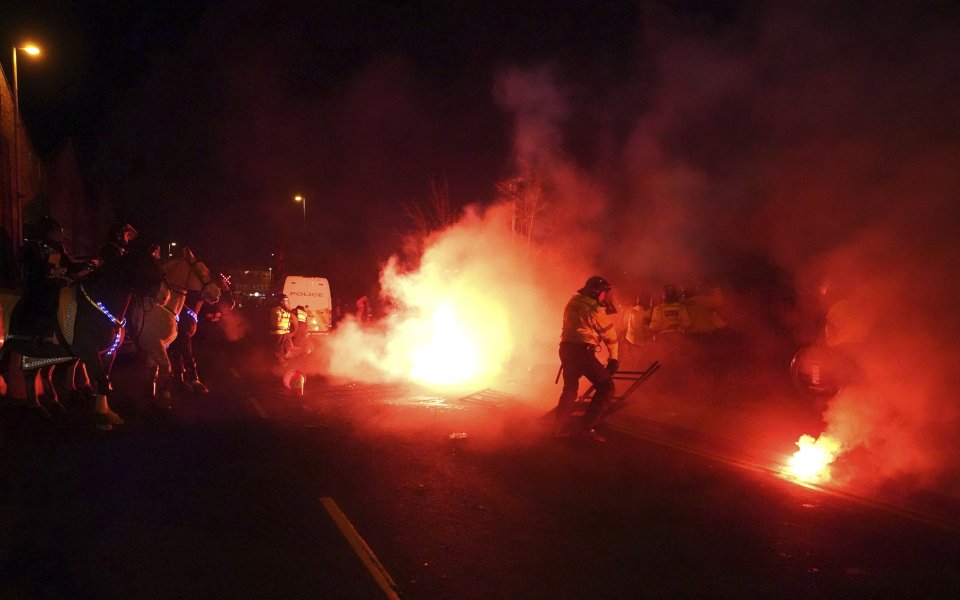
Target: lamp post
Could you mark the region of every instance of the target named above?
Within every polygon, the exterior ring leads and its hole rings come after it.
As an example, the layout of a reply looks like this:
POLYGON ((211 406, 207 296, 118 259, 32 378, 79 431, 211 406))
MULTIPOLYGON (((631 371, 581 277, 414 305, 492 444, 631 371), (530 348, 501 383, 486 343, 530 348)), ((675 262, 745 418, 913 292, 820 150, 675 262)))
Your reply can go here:
POLYGON ((306 200, 304 196, 300 195, 297 195, 293 197, 294 201, 302 204, 303 214, 303 232, 306 233, 306 220, 305 216, 306 208, 306 200))
POLYGON ((16 246, 19 247, 23 239, 22 207, 20 189, 19 130, 19 122, 20 118, 18 94, 18 73, 17 58, 18 50, 22 50, 33 57, 40 54, 39 48, 31 44, 22 47, 14 46, 12 52, 13 96, 14 113, 13 117, 14 159, 14 201, 13 206, 16 223, 16 246))
POLYGON ((173 255, 173 248, 177 246, 176 242, 172 241, 168 243, 168 256, 172 257, 173 255))

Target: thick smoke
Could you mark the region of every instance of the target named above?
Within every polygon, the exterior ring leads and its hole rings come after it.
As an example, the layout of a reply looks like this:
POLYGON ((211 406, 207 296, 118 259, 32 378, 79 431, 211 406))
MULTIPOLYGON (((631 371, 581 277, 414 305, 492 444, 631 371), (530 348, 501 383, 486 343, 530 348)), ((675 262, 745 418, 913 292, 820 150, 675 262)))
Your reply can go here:
MULTIPOLYGON (((457 201, 478 204, 461 222, 424 240, 425 252, 413 269, 392 260, 380 279, 393 308, 380 324, 345 323, 315 369, 360 379, 390 379, 409 366, 391 360, 390 336, 426 314, 432 300, 461 292, 465 300, 490 302, 471 318, 479 321, 502 309, 510 340, 483 377, 516 377, 515 371, 555 362, 561 305, 586 277, 599 272, 614 281, 622 302, 641 290, 653 294, 664 284, 719 284, 726 300, 723 315, 744 341, 740 378, 756 357, 769 357, 772 384, 798 347, 821 342, 831 307, 834 350, 850 358, 846 389, 826 407, 824 431, 839 439, 852 476, 873 482, 910 481, 951 485, 958 472, 956 385, 958 313, 950 304, 960 295, 956 246, 960 182, 960 72, 960 7, 947 1, 922 3, 814 2, 785 5, 701 3, 646 4, 633 31, 633 43, 575 44, 573 54, 548 43, 517 67, 504 54, 472 63, 448 86, 429 75, 431 62, 371 45, 350 65, 340 59, 350 52, 316 52, 330 63, 294 60, 317 38, 317 32, 288 25, 302 17, 293 10, 279 17, 277 29, 261 27, 262 18, 247 19, 253 49, 221 62, 232 69, 180 64, 154 90, 178 90, 184 79, 207 81, 208 89, 187 100, 222 119, 186 121, 195 127, 159 155, 139 134, 121 176, 139 180, 149 198, 158 172, 186 190, 180 156, 192 157, 199 172, 222 172, 199 195, 215 199, 195 221, 209 224, 227 212, 237 227, 221 227, 238 241, 265 237, 244 232, 239 206, 256 206, 261 221, 294 236, 300 214, 274 210, 296 185, 311 185, 323 199, 309 200, 315 228, 310 251, 351 274, 393 240, 384 232, 397 225, 397 203, 408 202, 433 172, 445 171, 457 201), (517 224, 517 198, 540 200, 517 224), (221 71, 221 77, 192 78, 198 71, 221 71), (278 39, 285 30, 301 30, 300 38, 278 39), (436 298, 406 288, 427 285, 436 298), (345 252, 366 236, 365 250, 345 252), (335 68, 337 78, 317 76, 335 68)), ((194 61, 207 61, 208 51, 239 38, 215 14, 193 44, 194 61)), ((128 118, 137 133, 182 119, 165 109, 128 118)), ((351 29, 345 12, 326 35, 351 29)), ((463 32, 464 55, 476 56, 469 33, 463 32)), ((174 205, 156 197, 150 215, 174 205)), ((448 75, 460 65, 452 58, 444 64, 448 75)))
MULTIPOLYGON (((745 13, 721 30, 705 31, 681 17, 650 13, 638 55, 636 79, 607 87, 609 100, 598 100, 586 82, 558 66, 501 69, 493 97, 514 122, 514 160, 506 175, 525 183, 539 177, 544 205, 529 236, 517 238, 510 201, 487 211, 471 210, 461 223, 430 238, 418 271, 402 275, 391 262, 383 276, 383 289, 398 302, 397 312, 372 330, 349 323, 335 339, 333 370, 353 377, 377 364, 388 364, 390 331, 402 329, 409 286, 435 276, 473 295, 502 299, 512 343, 493 370, 504 374, 513 364, 553 363, 560 307, 582 278, 600 269, 619 284, 623 295, 665 284, 718 283, 726 294, 725 317, 747 342, 753 356, 773 355, 780 361, 805 344, 826 342, 823 331, 831 306, 832 349, 850 359, 845 388, 824 411, 825 433, 838 441, 850 469, 847 476, 860 482, 911 481, 951 485, 960 467, 955 404, 958 316, 947 304, 960 293, 954 274, 960 272, 955 244, 960 170, 956 99, 960 86, 956 66, 940 58, 959 54, 956 10, 904 15, 851 6, 836 9, 827 4, 798 11, 745 13), (571 130, 603 150, 601 160, 571 158, 582 150, 569 147, 571 130)), ((786 360, 772 366, 786 373, 786 360)))
POLYGON ((957 9, 933 4, 929 12, 877 11, 868 6, 824 7, 788 13, 774 12, 715 37, 685 32, 680 24, 654 42, 657 81, 623 151, 623 171, 631 173, 626 187, 634 198, 619 237, 622 255, 641 257, 645 264, 637 270, 654 280, 712 278, 734 288, 731 320, 747 330, 752 346, 772 346, 787 332, 797 346, 817 341, 819 325, 834 305, 832 326, 846 332, 832 342, 836 351, 850 359, 846 388, 825 411, 826 433, 838 439, 850 465, 848 478, 867 482, 912 481, 956 485, 960 453, 957 441, 956 375, 958 318, 947 304, 960 293, 956 244, 960 182, 957 96, 960 80, 956 63, 943 59, 959 52, 957 9), (795 310, 759 319, 774 287, 758 285, 758 270, 791 287, 795 310))
POLYGON ((396 255, 388 261, 381 274, 381 300, 389 308, 382 321, 369 326, 349 317, 332 336, 320 369, 335 377, 371 381, 409 378, 439 387, 507 385, 512 381, 529 381, 532 369, 555 364, 561 305, 590 273, 588 267, 595 235, 584 223, 601 214, 605 202, 586 177, 562 156, 560 131, 566 113, 565 102, 548 69, 525 70, 507 69, 498 77, 494 93, 505 110, 514 117, 516 144, 512 176, 524 193, 508 198, 493 199, 487 208, 470 206, 458 223, 433 234, 423 242, 424 252, 413 268, 404 268, 396 255), (549 187, 549 219, 522 220, 523 204, 547 202, 540 192, 531 192, 531 177, 541 178, 549 187), (557 235, 564 243, 542 241, 557 235))
POLYGON ((541 341, 536 332, 556 330, 549 308, 553 302, 545 292, 552 284, 543 276, 541 260, 513 237, 510 230, 510 212, 502 205, 481 213, 470 210, 460 222, 431 239, 416 269, 403 272, 396 257, 387 263, 381 277, 382 295, 391 307, 382 322, 369 326, 351 318, 341 324, 331 340, 329 374, 354 379, 413 379, 442 386, 463 384, 480 387, 510 378, 525 377, 541 341))

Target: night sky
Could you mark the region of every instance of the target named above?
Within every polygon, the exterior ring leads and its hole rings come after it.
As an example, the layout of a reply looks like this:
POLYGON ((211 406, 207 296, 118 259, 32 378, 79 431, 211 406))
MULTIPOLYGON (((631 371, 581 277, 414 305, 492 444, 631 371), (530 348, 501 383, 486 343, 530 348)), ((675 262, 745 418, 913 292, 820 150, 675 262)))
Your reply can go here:
POLYGON ((343 2, 23 2, 4 5, 0 27, 5 39, 31 39, 43 48, 42 60, 20 60, 22 112, 41 155, 49 155, 66 136, 75 138, 87 178, 107 191, 120 214, 153 238, 188 241, 231 262, 262 261, 279 246, 296 247, 302 224, 301 208, 288 200, 295 192, 306 195, 311 252, 325 258, 362 255, 366 268, 389 255, 409 225, 404 206, 427 199, 431 180, 445 177, 458 204, 489 200, 497 180, 510 174, 510 119, 496 105, 492 93, 495 71, 505 65, 560 61, 579 71, 625 72, 640 11, 630 3, 556 5, 552 3, 343 2))
MULTIPOLYGON (((357 288, 375 281, 378 265, 401 246, 401 235, 410 229, 407 207, 428 200, 431 180, 446 179, 455 204, 490 203, 497 182, 516 173, 521 123, 540 100, 504 95, 505 74, 545 72, 553 96, 563 98, 557 113, 546 119, 554 147, 534 158, 559 157, 602 190, 602 215, 580 224, 622 241, 646 232, 651 244, 658 239, 638 213, 670 222, 655 199, 640 208, 637 198, 656 196, 645 170, 690 169, 712 186, 709 203, 691 200, 688 247, 698 254, 697 266, 722 274, 715 255, 731 236, 703 233, 708 224, 755 211, 774 190, 767 179, 771 163, 806 143, 808 132, 837 127, 887 131, 890 114, 923 101, 929 114, 944 110, 956 80, 956 69, 932 66, 960 27, 955 2, 852 3, 810 2, 782 8, 759 2, 699 2, 691 0, 655 2, 37 2, 6 2, 0 14, 0 32, 7 42, 30 38, 45 49, 42 59, 20 65, 22 114, 41 154, 49 155, 64 138, 74 137, 87 181, 113 199, 119 218, 132 222, 153 240, 190 243, 212 262, 228 266, 265 265, 279 247, 357 288), (307 237, 302 236, 302 208, 290 200, 297 193, 307 196, 307 237), (912 77, 906 92, 895 91, 906 73, 912 77), (865 113, 857 103, 877 100, 865 113)), ((632 272, 593 246, 599 264, 632 272)), ((951 117, 922 121, 931 132, 953 122, 951 117)), ((625 244, 625 251, 649 251, 643 243, 625 244)), ((903 118, 893 128, 910 128, 915 122, 903 118)), ((9 73, 9 50, 0 56, 9 73)))

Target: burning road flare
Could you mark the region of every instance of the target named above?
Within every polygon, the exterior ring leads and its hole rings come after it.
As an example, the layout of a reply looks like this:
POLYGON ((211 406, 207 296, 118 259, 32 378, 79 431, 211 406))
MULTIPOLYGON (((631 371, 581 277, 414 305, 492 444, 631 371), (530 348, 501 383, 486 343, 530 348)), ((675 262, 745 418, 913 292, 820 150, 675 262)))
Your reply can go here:
POLYGON ((840 442, 825 434, 821 435, 819 439, 815 439, 811 436, 805 434, 797 441, 798 451, 789 459, 785 473, 798 480, 809 483, 827 483, 831 477, 830 466, 836 459, 840 451, 840 442))

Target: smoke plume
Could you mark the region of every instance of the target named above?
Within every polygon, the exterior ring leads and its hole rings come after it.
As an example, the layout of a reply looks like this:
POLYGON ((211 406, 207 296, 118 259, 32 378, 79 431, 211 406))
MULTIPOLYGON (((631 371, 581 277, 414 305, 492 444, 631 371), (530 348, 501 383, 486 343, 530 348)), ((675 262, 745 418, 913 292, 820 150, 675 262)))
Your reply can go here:
POLYGON ((137 105, 119 125, 129 142, 109 158, 130 198, 142 198, 140 220, 171 220, 181 187, 209 200, 191 214, 191 226, 223 221, 215 246, 266 253, 274 230, 283 240, 299 240, 308 255, 358 291, 369 284, 365 265, 381 262, 381 322, 344 322, 312 369, 365 381, 410 377, 420 359, 448 374, 463 366, 440 361, 477 355, 483 364, 465 379, 478 386, 544 364, 554 365, 562 304, 587 276, 601 274, 613 281, 622 300, 664 286, 717 285, 724 291, 723 316, 743 344, 730 357, 738 383, 755 391, 780 386, 793 352, 807 344, 827 344, 850 363, 845 389, 825 408, 823 432, 837 439, 854 479, 954 486, 960 466, 956 391, 960 314, 950 305, 960 294, 955 236, 960 224, 960 68, 960 9, 955 2, 892 3, 815 1, 789 5, 758 3, 642 3, 634 10, 594 11, 604 30, 582 19, 556 19, 555 38, 538 37, 543 20, 509 22, 531 39, 511 40, 481 14, 445 12, 426 36, 423 21, 405 22, 410 40, 382 42, 371 37, 354 49, 355 12, 295 3, 287 11, 227 5, 212 11, 187 47, 194 63, 172 62, 140 95, 163 100, 150 112, 137 105), (442 171, 459 206, 473 204, 460 222, 413 245, 424 249, 418 260, 385 259, 400 227, 397 206, 412 199, 431 176, 442 171), (310 188, 308 207, 285 202, 300 186, 310 188), (158 123, 180 123, 182 133, 171 143, 158 123), (441 58, 423 39, 452 39, 441 58), (240 54, 215 54, 238 39, 246 40, 240 54), (190 80, 200 82, 189 97, 174 93, 190 80), (221 27, 241 15, 246 28, 221 27), (248 211, 258 217, 254 233, 247 229, 248 211), (472 25, 451 36, 449 25, 472 25), (438 350, 471 339, 452 353, 438 350), (436 338, 445 327, 456 339, 436 338), (155 191, 158 172, 168 184, 155 191))
POLYGON ((673 20, 654 41, 657 81, 623 151, 623 170, 631 174, 626 185, 633 197, 619 238, 622 253, 647 262, 638 270, 654 280, 709 278, 735 289, 731 320, 744 329, 754 346, 775 347, 786 334, 796 347, 823 337, 823 319, 840 335, 827 342, 851 361, 846 387, 824 411, 825 433, 836 439, 852 464, 849 478, 875 483, 899 481, 955 487, 960 466, 955 396, 958 318, 947 304, 960 293, 955 239, 960 208, 960 144, 955 96, 960 90, 960 72, 944 58, 960 52, 957 9, 933 3, 929 12, 877 11, 861 4, 837 8, 813 4, 802 10, 769 10, 718 37, 692 33, 673 20), (777 287, 792 296, 790 313, 766 311, 777 287))

